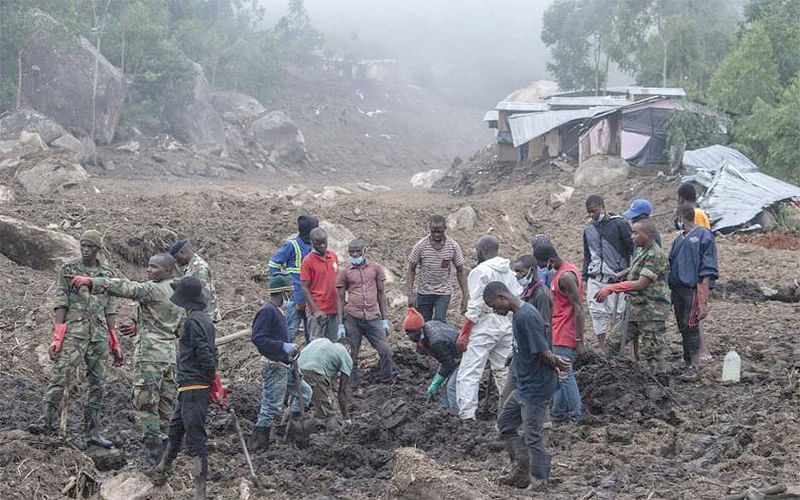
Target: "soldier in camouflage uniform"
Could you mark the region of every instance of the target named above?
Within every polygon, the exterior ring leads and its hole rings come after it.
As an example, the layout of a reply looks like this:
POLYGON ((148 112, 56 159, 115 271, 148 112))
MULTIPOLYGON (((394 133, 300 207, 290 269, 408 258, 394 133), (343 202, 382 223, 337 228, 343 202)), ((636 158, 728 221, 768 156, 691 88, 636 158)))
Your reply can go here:
POLYGON ((55 430, 61 401, 72 382, 77 379, 77 373, 81 363, 85 363, 89 390, 84 417, 87 444, 110 448, 112 443, 100 435, 98 417, 104 391, 105 367, 110 345, 117 367, 123 363, 123 356, 116 339, 114 302, 112 297, 106 294, 91 295, 87 292, 71 288, 67 276, 78 274, 95 277, 114 278, 113 271, 100 263, 97 257, 103 245, 102 236, 98 231, 89 230, 82 235, 80 241, 81 258, 65 263, 59 270, 55 292, 54 311, 54 338, 49 351, 50 357, 55 362, 44 398, 45 413, 39 421, 29 426, 28 430, 35 433, 49 433, 55 430))
MULTIPOLYGON (((652 374, 656 376, 662 384, 667 385, 665 361, 666 339, 666 318, 670 310, 671 302, 667 279, 669 271, 669 261, 667 256, 654 240, 656 233, 655 223, 650 218, 634 223, 632 238, 634 242, 641 250, 635 257, 628 272, 628 281, 618 283, 606 286, 596 294, 597 300, 604 300, 611 292, 628 292, 631 298, 627 341, 638 339, 641 343, 642 354, 652 374)), ((621 345, 625 324, 619 324, 612 334, 609 351, 609 355, 616 355, 624 351, 626 345, 621 345)))
POLYGON ((199 280, 203 285, 203 291, 206 298, 207 306, 204 311, 215 324, 221 319, 217 304, 217 297, 212 276, 208 262, 199 255, 194 252, 189 241, 185 239, 180 239, 169 250, 170 254, 175 258, 183 277, 193 277, 199 280))
POLYGON ((177 389, 174 370, 176 361, 176 340, 179 334, 178 328, 184 317, 184 311, 169 300, 174 291, 171 285, 175 260, 170 254, 162 253, 150 258, 147 268, 148 282, 140 283, 124 279, 73 277, 71 282, 74 287, 88 286, 93 294, 108 294, 112 296, 127 298, 138 302, 137 317, 131 325, 123 325, 120 329, 123 334, 130 337, 136 336, 134 359, 134 380, 132 392, 132 401, 135 417, 144 435, 144 443, 148 451, 150 460, 157 462, 163 450, 167 427, 172 411, 177 389))

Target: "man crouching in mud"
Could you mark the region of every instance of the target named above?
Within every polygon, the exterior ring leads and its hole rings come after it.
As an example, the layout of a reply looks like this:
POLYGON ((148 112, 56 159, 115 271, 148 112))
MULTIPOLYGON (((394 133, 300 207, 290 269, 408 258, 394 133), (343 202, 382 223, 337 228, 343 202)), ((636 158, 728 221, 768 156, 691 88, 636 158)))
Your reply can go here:
POLYGON ((533 306, 520 300, 502 282, 490 282, 484 289, 483 300, 499 316, 513 312, 512 325, 514 340, 513 364, 516 370, 515 387, 498 414, 498 428, 512 461, 512 471, 498 480, 502 483, 525 489, 525 494, 533 494, 546 484, 550 472, 552 455, 545 453, 542 433, 549 401, 558 388, 557 370, 563 370, 567 367, 562 360, 551 353, 542 316, 533 306), (523 427, 524 440, 518 434, 519 427, 523 427))

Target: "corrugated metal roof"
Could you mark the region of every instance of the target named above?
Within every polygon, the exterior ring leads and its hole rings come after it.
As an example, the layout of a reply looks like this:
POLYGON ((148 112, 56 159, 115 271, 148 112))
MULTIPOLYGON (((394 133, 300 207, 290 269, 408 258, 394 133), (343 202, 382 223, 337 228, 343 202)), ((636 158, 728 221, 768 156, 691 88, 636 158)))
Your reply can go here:
POLYGON ((658 95, 674 97, 685 97, 687 92, 682 88, 652 87, 638 87, 632 86, 627 88, 628 94, 639 95, 658 95))
POLYGON ((800 197, 800 187, 780 180, 758 171, 758 167, 744 155, 737 150, 720 145, 684 152, 682 166, 690 173, 682 179, 686 182, 690 181, 697 182, 707 188, 699 203, 713 221, 714 231, 734 228, 749 223, 766 208, 778 202, 792 198, 800 197))
POLYGON ((624 97, 600 96, 577 96, 571 97, 559 96, 555 96, 548 99, 547 102, 553 110, 558 107, 582 107, 605 106, 621 106, 631 103, 624 97))
POLYGON ((483 119, 483 121, 498 121, 499 119, 499 112, 496 110, 491 110, 487 111, 483 119))
POLYGON ((515 111, 526 112, 547 111, 550 109, 548 103, 538 102, 520 102, 502 101, 497 104, 495 109, 501 111, 515 111))
POLYGON ((571 110, 562 110, 523 114, 516 115, 509 117, 509 124, 513 139, 513 145, 517 147, 558 127, 572 121, 590 118, 597 114, 613 109, 609 107, 595 107, 595 108, 571 110))

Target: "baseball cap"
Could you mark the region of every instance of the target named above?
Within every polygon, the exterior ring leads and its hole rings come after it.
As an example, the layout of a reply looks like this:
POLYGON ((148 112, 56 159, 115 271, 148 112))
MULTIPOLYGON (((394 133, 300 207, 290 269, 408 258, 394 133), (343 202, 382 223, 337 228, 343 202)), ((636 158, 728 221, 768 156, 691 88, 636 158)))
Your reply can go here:
POLYGON ((629 209, 621 215, 629 219, 632 219, 646 215, 649 216, 652 212, 652 205, 648 200, 644 199, 635 199, 632 203, 629 209))

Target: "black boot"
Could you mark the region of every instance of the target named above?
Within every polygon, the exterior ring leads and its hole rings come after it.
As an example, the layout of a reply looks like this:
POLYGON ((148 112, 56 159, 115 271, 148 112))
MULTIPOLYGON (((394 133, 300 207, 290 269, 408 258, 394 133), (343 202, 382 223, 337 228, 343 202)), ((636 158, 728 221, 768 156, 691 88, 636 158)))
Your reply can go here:
POLYGON ((165 484, 167 479, 167 472, 171 467, 179 452, 180 444, 171 439, 169 439, 166 448, 159 462, 152 470, 153 476, 153 483, 157 486, 161 486, 165 484))
POLYGON ((155 438, 145 438, 144 443, 145 447, 147 451, 147 456, 148 462, 154 465, 158 464, 163 453, 164 447, 161 439, 155 438))
POLYGON ((264 451, 268 449, 270 444, 271 427, 254 427, 247 444, 249 452, 254 453, 260 451, 264 451))
POLYGON ((94 445, 105 448, 113 448, 113 443, 101 436, 99 429, 99 410, 88 407, 85 408, 84 421, 87 447, 88 446, 94 445))
POLYGON ((546 484, 551 470, 552 455, 545 453, 538 453, 534 452, 532 455, 532 461, 530 469, 530 484, 525 490, 525 494, 532 495, 539 493, 546 484))
POLYGON ((194 478, 195 487, 194 500, 206 500, 206 481, 208 474, 208 463, 206 455, 201 457, 197 457, 197 461, 195 469, 195 480, 194 478))
POLYGON ((46 404, 44 412, 36 422, 32 423, 27 427, 27 431, 33 434, 54 434, 57 428, 58 410, 56 407, 46 404))
POLYGON ((530 457, 529 452, 521 437, 513 437, 505 440, 505 447, 508 452, 511 459, 511 465, 509 473, 500 477, 498 481, 502 484, 513 486, 519 488, 524 488, 528 486, 529 482, 530 457))

